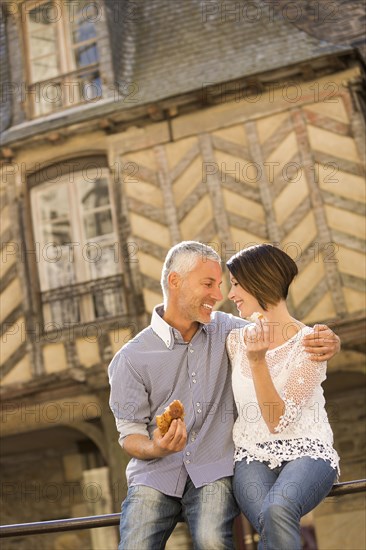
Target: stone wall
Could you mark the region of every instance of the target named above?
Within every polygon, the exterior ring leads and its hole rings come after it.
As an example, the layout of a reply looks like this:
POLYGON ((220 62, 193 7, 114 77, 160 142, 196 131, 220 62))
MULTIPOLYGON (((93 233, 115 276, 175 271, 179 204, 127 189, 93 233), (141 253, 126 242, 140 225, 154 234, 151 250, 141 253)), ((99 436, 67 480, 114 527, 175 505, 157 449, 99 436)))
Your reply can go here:
MULTIPOLYGON (((2 511, 1 524, 9 524, 52 520, 87 515, 88 489, 83 489, 81 484, 80 459, 77 448, 71 448, 60 451, 53 451, 51 447, 47 450, 12 455, 1 459, 2 483, 1 507, 2 511), (67 464, 74 456, 73 463, 75 467, 75 455, 78 468, 74 469, 72 479, 67 464)), ((86 529, 72 534, 60 533, 9 538, 3 539, 1 544, 2 550, 11 550, 15 548, 22 550, 57 550, 58 548, 74 550, 90 550, 91 546, 90 532, 86 529), (66 546, 61 545, 64 540, 66 546)), ((92 487, 89 491, 92 498, 92 487)))
MULTIPOLYGON (((340 464, 341 472, 340 481, 365 479, 366 475, 364 459, 366 450, 365 409, 365 392, 362 387, 357 389, 336 393, 330 396, 328 400, 328 410, 330 414, 332 427, 335 439, 335 446, 341 458, 340 464)), ((363 550, 366 538, 365 523, 365 493, 328 498, 315 510, 314 514, 317 539, 320 550, 363 550)), ((365 383, 360 379, 361 384, 365 383)))

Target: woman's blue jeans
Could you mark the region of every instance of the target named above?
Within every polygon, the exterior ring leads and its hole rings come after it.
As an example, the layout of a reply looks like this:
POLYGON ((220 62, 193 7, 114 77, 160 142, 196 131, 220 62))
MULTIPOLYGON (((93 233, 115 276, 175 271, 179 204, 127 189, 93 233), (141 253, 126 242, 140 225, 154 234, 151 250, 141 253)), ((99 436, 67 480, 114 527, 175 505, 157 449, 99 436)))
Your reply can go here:
POLYGON ((329 462, 321 459, 316 460, 309 457, 303 457, 287 462, 283 462, 281 466, 271 470, 267 464, 257 461, 253 461, 247 464, 245 459, 236 463, 233 484, 234 494, 241 510, 261 537, 258 549, 263 550, 301 550, 300 518, 311 510, 325 498, 331 489, 336 477, 336 471, 329 462))
POLYGON ((232 477, 226 477, 199 488, 195 487, 188 477, 183 496, 179 498, 166 495, 152 488, 141 485, 129 487, 126 499, 123 501, 120 526, 120 539, 119 550, 162 550, 178 521, 184 519, 187 523, 192 537, 195 550, 233 550, 233 520, 239 513, 232 491, 232 477))

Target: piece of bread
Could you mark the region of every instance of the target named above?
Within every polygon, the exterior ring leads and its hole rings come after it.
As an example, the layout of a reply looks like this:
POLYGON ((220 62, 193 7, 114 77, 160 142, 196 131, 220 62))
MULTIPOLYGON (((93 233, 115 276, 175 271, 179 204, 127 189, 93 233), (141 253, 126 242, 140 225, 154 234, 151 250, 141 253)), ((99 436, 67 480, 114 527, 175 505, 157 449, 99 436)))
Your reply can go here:
POLYGON ((249 321, 254 323, 258 320, 262 320, 264 321, 266 320, 265 316, 262 313, 258 312, 253 312, 248 318, 249 321))
POLYGON ((175 419, 184 419, 184 407, 180 400, 174 400, 165 410, 161 415, 156 415, 156 421, 157 425, 160 430, 162 437, 166 434, 169 429, 171 422, 175 419))

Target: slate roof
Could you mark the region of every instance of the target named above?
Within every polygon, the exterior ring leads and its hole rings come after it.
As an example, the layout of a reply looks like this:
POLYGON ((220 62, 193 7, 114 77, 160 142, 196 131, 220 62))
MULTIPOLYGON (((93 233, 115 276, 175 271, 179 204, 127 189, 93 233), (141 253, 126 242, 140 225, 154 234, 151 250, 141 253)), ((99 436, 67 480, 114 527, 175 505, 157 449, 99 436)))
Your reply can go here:
POLYGON ((186 0, 138 0, 133 2, 134 8, 126 21, 125 1, 105 0, 112 28, 112 48, 116 81, 137 83, 142 101, 150 102, 199 89, 206 83, 218 83, 261 73, 289 65, 296 64, 325 55, 343 51, 349 48, 320 40, 299 29, 280 14, 275 14, 267 2, 259 1, 255 2, 186 0), (119 27, 114 23, 116 19, 124 23, 119 27), (113 11, 114 24, 111 23, 113 11))
POLYGON ((274 10, 279 12, 285 10, 286 15, 293 20, 297 27, 311 35, 322 39, 326 37, 326 41, 335 43, 349 45, 353 48, 358 51, 365 64, 366 60, 366 5, 365 0, 333 0, 330 2, 309 2, 309 0, 296 0, 296 2, 290 2, 287 0, 273 0, 274 10))
MULTIPOLYGON (((348 46, 330 43, 310 35, 299 29, 279 13, 272 13, 268 1, 208 0, 104 0, 110 36, 111 51, 116 85, 121 89, 128 83, 136 84, 138 101, 133 107, 202 89, 205 85, 225 82, 308 61, 327 55, 332 55, 350 50, 348 46)), ((39 121, 25 122, 18 126, 13 136, 5 134, 3 143, 10 142, 17 136, 44 130, 46 126, 59 127, 93 117, 94 107, 101 113, 101 105, 98 101, 93 105, 84 105, 53 114, 39 121), (34 125, 31 131, 25 131, 25 126, 34 125)), ((0 79, 3 83, 9 80, 9 67, 6 44, 3 38, 0 44, 0 79)), ((11 107, 8 102, 2 105, 1 115, 2 129, 9 128, 11 107)), ((113 110, 131 108, 131 104, 106 102, 103 113, 107 114, 113 110)))

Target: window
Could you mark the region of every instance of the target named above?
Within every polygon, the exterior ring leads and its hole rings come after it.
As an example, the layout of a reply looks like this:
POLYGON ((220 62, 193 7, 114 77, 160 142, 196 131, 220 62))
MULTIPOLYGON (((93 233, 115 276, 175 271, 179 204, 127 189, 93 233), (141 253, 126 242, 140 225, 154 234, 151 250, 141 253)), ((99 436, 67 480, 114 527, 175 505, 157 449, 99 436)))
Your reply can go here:
POLYGON ((32 218, 35 241, 45 329, 52 330, 63 325, 87 322, 99 318, 111 317, 125 313, 125 303, 122 288, 121 265, 114 212, 111 201, 111 184, 107 168, 97 168, 95 164, 85 163, 84 168, 78 172, 63 170, 64 174, 52 176, 48 181, 32 188, 31 193, 32 218))
POLYGON ((97 44, 96 23, 99 17, 97 4, 88 0, 80 0, 69 2, 58 0, 39 0, 35 2, 28 2, 24 4, 25 37, 28 73, 28 79, 27 96, 30 101, 30 116, 38 116, 46 114, 86 101, 94 100, 102 95, 102 89, 99 68, 99 56, 97 44))

